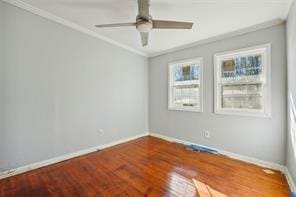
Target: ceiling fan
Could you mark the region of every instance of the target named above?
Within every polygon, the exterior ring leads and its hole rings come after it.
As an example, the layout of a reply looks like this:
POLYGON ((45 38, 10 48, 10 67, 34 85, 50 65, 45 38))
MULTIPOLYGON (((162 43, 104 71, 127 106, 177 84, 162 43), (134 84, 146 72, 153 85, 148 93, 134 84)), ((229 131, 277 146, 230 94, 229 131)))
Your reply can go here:
POLYGON ((136 22, 126 23, 108 24, 98 25, 95 26, 99 28, 114 27, 133 26, 137 27, 136 28, 140 33, 142 44, 142 46, 147 46, 148 44, 149 32, 151 29, 191 29, 194 23, 190 22, 169 21, 163 20, 154 20, 149 14, 149 9, 150 3, 149 5, 149 0, 138 0, 138 14, 136 18, 136 22))

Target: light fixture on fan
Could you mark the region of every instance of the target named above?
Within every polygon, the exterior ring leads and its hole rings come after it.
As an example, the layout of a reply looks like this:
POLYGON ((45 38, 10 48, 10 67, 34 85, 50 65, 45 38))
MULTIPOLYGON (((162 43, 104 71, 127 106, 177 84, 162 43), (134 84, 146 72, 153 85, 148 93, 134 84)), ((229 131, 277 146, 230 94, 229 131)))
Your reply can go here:
POLYGON ((148 21, 140 20, 140 21, 136 23, 136 29, 140 32, 149 32, 153 27, 152 21, 148 21))

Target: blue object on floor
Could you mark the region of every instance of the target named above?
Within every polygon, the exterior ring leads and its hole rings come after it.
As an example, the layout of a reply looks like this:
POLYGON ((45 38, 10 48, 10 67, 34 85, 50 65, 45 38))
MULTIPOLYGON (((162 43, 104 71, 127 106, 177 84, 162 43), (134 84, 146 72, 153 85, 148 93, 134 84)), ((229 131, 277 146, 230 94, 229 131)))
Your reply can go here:
POLYGON ((296 192, 292 192, 292 193, 291 197, 296 197, 296 192))
POLYGON ((187 146, 195 151, 202 151, 214 154, 219 154, 217 150, 212 149, 205 147, 197 145, 194 145, 192 144, 187 146))

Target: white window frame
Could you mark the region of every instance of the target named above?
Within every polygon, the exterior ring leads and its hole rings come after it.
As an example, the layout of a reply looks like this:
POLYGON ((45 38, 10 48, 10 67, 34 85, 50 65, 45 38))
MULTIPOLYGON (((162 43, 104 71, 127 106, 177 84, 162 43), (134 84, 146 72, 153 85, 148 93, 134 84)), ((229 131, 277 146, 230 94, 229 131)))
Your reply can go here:
POLYGON ((168 66, 168 77, 168 109, 171 110, 183 111, 196 112, 203 112, 203 58, 201 57, 195 57, 197 58, 190 59, 174 62, 169 63, 168 66), (199 83, 200 81, 199 88, 199 108, 194 107, 190 106, 184 106, 180 107, 176 106, 173 104, 172 89, 173 84, 174 80, 174 69, 176 66, 193 64, 198 62, 199 66, 199 83))
POLYGON ((250 116, 258 117, 271 118, 271 44, 270 43, 266 44, 260 45, 255 46, 227 52, 218 53, 214 55, 214 107, 214 112, 217 114, 233 115, 250 116), (250 54, 259 53, 263 54, 262 61, 263 63, 262 78, 261 78, 264 83, 263 88, 263 108, 261 111, 257 110, 245 109, 221 109, 221 99, 220 88, 219 84, 223 83, 220 81, 221 77, 221 64, 223 60, 240 56, 246 56, 250 54))

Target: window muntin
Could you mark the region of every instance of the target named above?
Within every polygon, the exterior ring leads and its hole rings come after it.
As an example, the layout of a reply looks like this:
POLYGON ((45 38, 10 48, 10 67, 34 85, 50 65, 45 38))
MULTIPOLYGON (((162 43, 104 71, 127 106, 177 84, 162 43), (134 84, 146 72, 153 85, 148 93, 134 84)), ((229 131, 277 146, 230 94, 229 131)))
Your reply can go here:
POLYGON ((270 63, 270 45, 264 45, 245 49, 215 55, 215 113, 263 116, 270 116, 270 106, 269 73, 268 74, 270 63))
POLYGON ((169 64, 169 78, 170 76, 169 85, 169 109, 177 110, 194 111, 201 111, 201 100, 202 102, 201 95, 201 80, 202 62, 201 58, 197 58, 197 59, 176 63, 169 64))

